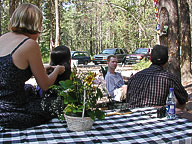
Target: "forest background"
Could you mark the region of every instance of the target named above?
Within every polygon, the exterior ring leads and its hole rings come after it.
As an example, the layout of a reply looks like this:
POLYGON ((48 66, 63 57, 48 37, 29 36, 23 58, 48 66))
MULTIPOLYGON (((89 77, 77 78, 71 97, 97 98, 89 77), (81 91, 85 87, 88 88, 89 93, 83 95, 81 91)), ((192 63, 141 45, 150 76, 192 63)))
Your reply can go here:
MULTIPOLYGON (((41 35, 38 40, 42 54, 42 58, 45 63, 49 61, 49 55, 53 48, 59 45, 66 45, 72 50, 88 51, 91 56, 97 54, 106 48, 126 48, 130 54, 136 49, 140 47, 152 48, 155 44, 160 43, 159 37, 163 31, 157 28, 160 22, 159 19, 159 8, 168 0, 4 0, 0 0, 0 35, 1 35, 9 31, 8 26, 9 20, 13 12, 18 5, 22 3, 32 3, 38 6, 43 12, 43 27, 41 35)), ((170 2, 166 4, 166 9, 173 9, 179 14, 169 14, 169 20, 179 17, 181 21, 184 17, 189 21, 189 29, 187 29, 189 33, 187 42, 179 40, 178 44, 176 49, 173 49, 174 45, 167 44, 174 53, 172 61, 176 59, 175 68, 171 67, 173 73, 181 77, 180 64, 185 72, 187 68, 187 75, 183 76, 187 79, 191 78, 191 28, 190 30, 192 19, 191 21, 192 11, 191 13, 192 5, 191 6, 192 0, 169 0, 170 2), (181 45, 185 43, 185 49, 182 49, 183 53, 180 60, 179 54, 181 45), (185 4, 188 6, 188 11, 182 11, 185 4), (190 60, 186 58, 189 56, 190 60), (185 16, 182 16, 183 12, 185 16)), ((176 33, 176 37, 182 38, 182 23, 180 22, 175 23, 180 27, 180 33, 176 33)), ((177 43, 177 38, 176 41, 172 41, 171 43, 177 43)), ((183 32, 185 36, 186 29, 183 32)), ((168 37, 174 37, 172 34, 168 37)))

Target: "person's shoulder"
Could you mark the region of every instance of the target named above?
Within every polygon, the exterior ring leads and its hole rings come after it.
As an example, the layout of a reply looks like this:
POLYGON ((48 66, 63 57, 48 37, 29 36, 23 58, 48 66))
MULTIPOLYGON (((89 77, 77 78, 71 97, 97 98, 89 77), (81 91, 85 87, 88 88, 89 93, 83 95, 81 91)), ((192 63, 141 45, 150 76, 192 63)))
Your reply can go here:
POLYGON ((121 77, 121 73, 117 72, 116 71, 116 75, 120 75, 121 77))
POLYGON ((115 74, 120 74, 120 72, 115 71, 115 74))
POLYGON ((26 37, 27 41, 26 39, 26 44, 31 45, 31 47, 34 46, 39 46, 37 42, 34 40, 30 38, 27 39, 26 37))
POLYGON ((175 81, 173 82, 179 83, 179 78, 174 74, 164 69, 160 71, 156 73, 155 72, 155 76, 160 77, 166 79, 170 81, 175 81))
POLYGON ((165 76, 174 81, 179 81, 178 77, 172 73, 167 71, 165 71, 164 74, 165 76))
POLYGON ((33 57, 33 58, 37 56, 41 55, 40 48, 38 44, 35 40, 31 39, 27 39, 21 46, 21 49, 25 56, 29 58, 29 57, 33 57))
POLYGON ((105 79, 109 77, 110 77, 110 72, 108 70, 105 76, 105 79))
POLYGON ((108 71, 107 72, 105 76, 105 80, 107 81, 113 79, 114 75, 112 74, 108 71))
POLYGON ((38 43, 34 40, 29 38, 30 39, 27 39, 23 46, 25 46, 29 51, 33 51, 38 49, 39 47, 38 43))

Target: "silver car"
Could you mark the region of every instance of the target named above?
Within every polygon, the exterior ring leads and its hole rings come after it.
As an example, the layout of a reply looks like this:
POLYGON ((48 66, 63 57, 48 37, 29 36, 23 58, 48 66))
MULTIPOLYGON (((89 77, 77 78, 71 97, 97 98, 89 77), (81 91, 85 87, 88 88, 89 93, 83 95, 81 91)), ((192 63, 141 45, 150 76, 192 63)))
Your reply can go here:
POLYGON ((126 57, 128 53, 126 49, 120 48, 107 48, 109 49, 104 49, 100 54, 96 55, 93 56, 93 62, 95 65, 105 63, 107 63, 107 57, 110 55, 116 55, 118 59, 118 62, 120 62, 124 63, 126 59, 126 57))

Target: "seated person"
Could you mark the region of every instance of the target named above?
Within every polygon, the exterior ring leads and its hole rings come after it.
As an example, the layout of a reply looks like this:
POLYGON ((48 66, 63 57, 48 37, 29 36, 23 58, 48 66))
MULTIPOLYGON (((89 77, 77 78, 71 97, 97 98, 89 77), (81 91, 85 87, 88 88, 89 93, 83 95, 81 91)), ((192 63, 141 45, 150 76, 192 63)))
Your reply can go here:
MULTIPOLYGON (((70 50, 68 47, 64 46, 57 46, 56 49, 55 47, 51 53, 50 60, 50 65, 51 67, 47 66, 50 68, 46 69, 48 74, 52 72, 53 70, 52 66, 53 67, 57 65, 61 65, 65 66, 65 72, 62 74, 57 76, 57 78, 54 83, 54 85, 59 85, 59 81, 63 81, 69 79, 70 79, 71 71, 71 55, 70 50)), ((44 99, 42 102, 42 107, 45 109, 49 109, 50 113, 51 111, 53 115, 54 114, 60 115, 65 107, 63 103, 63 98, 59 96, 58 96, 56 91, 50 88, 49 89, 45 91, 43 90, 38 86, 37 85, 37 90, 40 96, 40 97, 44 97, 44 99)))
POLYGON ((33 76, 41 89, 46 90, 53 85, 58 75, 62 74, 65 70, 65 67, 60 65, 55 66, 53 72, 49 75, 45 72, 45 68, 43 66, 39 44, 36 42, 38 38, 41 31, 43 15, 40 9, 36 6, 32 4, 28 3, 23 3, 18 6, 13 13, 11 19, 10 17, 9 26, 10 32, 6 33, 0 37, 0 89, 0 126, 7 128, 18 128, 16 129, 26 128, 42 124, 47 122, 54 117, 49 110, 42 108, 41 103, 43 98, 39 97, 33 87, 29 87, 24 83, 27 81, 33 76))
MULTIPOLYGON (((50 60, 50 66, 47 66, 46 70, 49 75, 54 69, 52 68, 57 65, 61 65, 65 66, 65 72, 62 74, 57 76, 57 78, 55 82, 53 83, 56 85, 60 84, 59 83, 59 81, 64 80, 62 81, 69 79, 70 79, 71 71, 71 56, 70 49, 68 47, 64 46, 57 46, 56 49, 55 47, 51 53, 50 60)), ((40 90, 38 86, 37 87, 37 88, 40 92, 40 96, 42 96, 43 91, 41 88, 40 90)))
POLYGON ((65 46, 57 46, 56 49, 55 47, 51 53, 51 58, 50 65, 52 66, 61 65, 65 66, 65 71, 62 75, 58 75, 58 76, 54 84, 58 85, 58 82, 62 80, 64 81, 65 80, 70 79, 71 71, 71 53, 69 48, 65 46))
POLYGON ((188 100, 188 95, 186 91, 177 77, 171 73, 163 69, 168 61, 168 47, 160 45, 155 45, 151 53, 151 61, 152 63, 149 68, 147 68, 139 72, 134 75, 128 80, 127 91, 127 101, 129 104, 130 108, 150 106, 162 106, 166 105, 167 96, 168 96, 170 88, 174 88, 174 92, 177 100, 177 104, 176 107, 180 108, 184 107, 186 103, 188 100))
POLYGON ((125 99, 127 87, 124 83, 123 79, 120 73, 116 72, 115 71, 115 70, 117 66, 118 61, 116 56, 115 55, 111 55, 107 57, 108 70, 106 75, 105 78, 106 83, 106 87, 111 98, 116 101, 120 101, 124 99, 125 99))

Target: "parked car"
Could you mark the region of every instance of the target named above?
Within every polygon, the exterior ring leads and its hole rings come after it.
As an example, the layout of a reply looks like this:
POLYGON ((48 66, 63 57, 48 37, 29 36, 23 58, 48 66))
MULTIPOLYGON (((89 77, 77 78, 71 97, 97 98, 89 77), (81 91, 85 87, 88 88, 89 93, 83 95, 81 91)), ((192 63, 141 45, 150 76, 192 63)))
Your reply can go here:
POLYGON ((78 60, 78 64, 82 64, 87 65, 90 61, 91 63, 91 59, 88 53, 89 52, 83 51, 71 51, 71 59, 74 60, 78 60))
POLYGON ((138 49, 133 52, 133 53, 126 56, 126 64, 134 64, 139 62, 143 59, 145 58, 146 60, 150 59, 150 56, 152 48, 138 48, 138 49))
POLYGON ((107 57, 110 55, 116 55, 118 59, 118 62, 123 62, 124 64, 127 55, 128 53, 126 49, 120 48, 107 48, 109 49, 104 49, 100 54, 96 55, 93 56, 93 60, 92 60, 95 65, 103 63, 107 63, 107 57))

